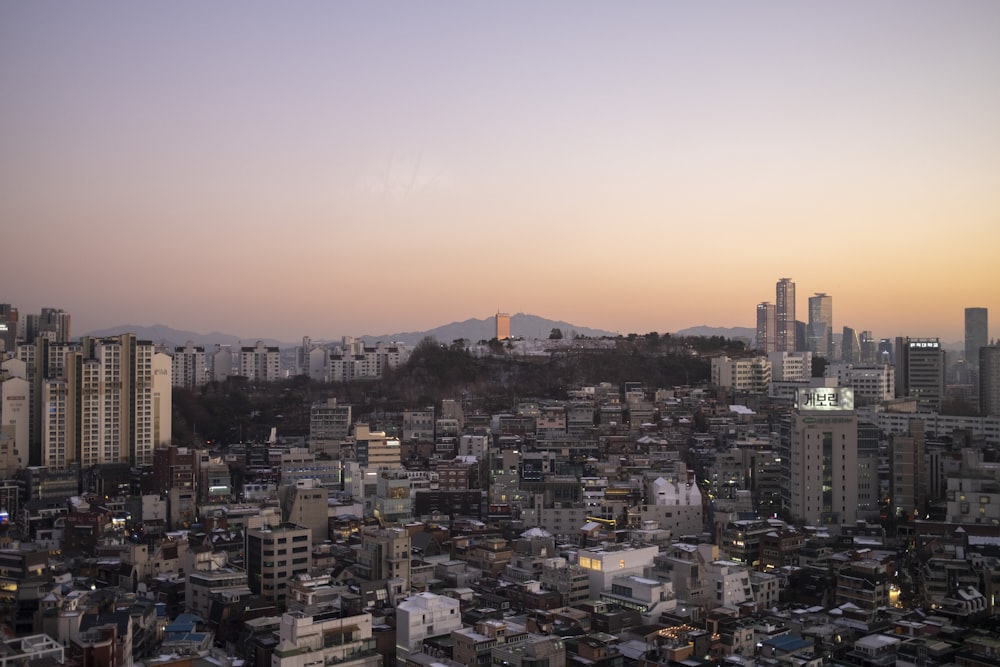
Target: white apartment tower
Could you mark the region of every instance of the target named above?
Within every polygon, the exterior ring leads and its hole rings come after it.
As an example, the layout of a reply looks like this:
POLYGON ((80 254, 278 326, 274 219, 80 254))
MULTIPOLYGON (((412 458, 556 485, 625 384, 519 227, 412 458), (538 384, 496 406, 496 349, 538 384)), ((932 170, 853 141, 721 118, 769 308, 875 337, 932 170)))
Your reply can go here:
POLYGON ((208 374, 205 348, 201 346, 195 346, 192 341, 188 341, 185 347, 176 347, 172 359, 172 381, 174 386, 189 388, 204 386, 208 380, 208 374))
POLYGON ((15 472, 28 465, 30 423, 29 404, 29 383, 22 377, 12 377, 7 375, 4 370, 0 370, 0 474, 6 479, 12 478, 15 472))
POLYGON ((264 383, 278 381, 280 374, 280 351, 278 347, 266 346, 262 341, 258 341, 254 347, 242 347, 240 351, 239 366, 239 374, 253 382, 264 383))

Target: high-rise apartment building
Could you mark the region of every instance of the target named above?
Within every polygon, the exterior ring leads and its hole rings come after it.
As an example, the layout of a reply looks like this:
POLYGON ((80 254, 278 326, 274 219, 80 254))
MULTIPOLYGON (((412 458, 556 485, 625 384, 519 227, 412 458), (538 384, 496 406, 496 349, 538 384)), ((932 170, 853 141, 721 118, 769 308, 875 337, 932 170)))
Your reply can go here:
POLYGON ((495 322, 496 340, 506 340, 511 337, 510 328, 510 315, 507 313, 502 313, 498 312, 495 317, 495 322))
POLYGON ((11 353, 14 351, 18 333, 18 328, 19 318, 18 309, 10 304, 0 304, 0 352, 6 352, 11 353))
POLYGON ((239 374, 253 382, 264 383, 278 381, 280 374, 280 349, 275 346, 267 346, 261 341, 257 341, 256 345, 252 347, 245 346, 241 348, 239 362, 239 374))
POLYGON ((781 455, 783 507, 795 520, 812 524, 832 524, 853 523, 858 515, 858 423, 854 411, 852 389, 832 387, 812 387, 796 391, 795 406, 791 413, 781 420, 778 451, 781 455))
POLYGON ((776 299, 775 303, 776 313, 776 351, 793 352, 797 350, 796 343, 796 331, 795 284, 790 278, 781 278, 776 285, 776 299))
MULTIPOLYGON (((30 424, 29 403, 29 382, 22 377, 14 377, 0 367, 0 474, 5 479, 13 478, 14 473, 28 465, 30 424)), ((15 360, 10 363, 20 363, 15 360)))
POLYGON ((201 346, 195 346, 192 341, 188 341, 184 347, 176 347, 172 359, 172 382, 174 386, 192 388, 203 386, 208 382, 208 372, 205 348, 201 346))
POLYGON ((45 357, 38 386, 40 408, 37 420, 41 465, 62 469, 76 463, 83 467, 100 464, 123 463, 139 466, 152 464, 154 448, 171 440, 171 357, 156 351, 151 341, 138 341, 133 333, 105 338, 82 338, 79 344, 44 344, 45 357))
POLYGON ((980 348, 979 353, 979 396, 980 412, 985 416, 1000 416, 1000 343, 980 348))
POLYGON ((777 335, 776 310, 775 305, 769 302, 762 302, 757 305, 756 312, 756 342, 755 346, 758 351, 768 353, 776 351, 777 347, 777 335))
POLYGON ((895 346, 896 356, 896 397, 916 397, 919 408, 934 411, 939 410, 944 396, 945 364, 945 353, 938 338, 923 339, 904 337, 897 337, 895 346))
POLYGON ((235 370, 233 350, 231 346, 216 344, 211 362, 212 366, 212 379, 217 382, 223 382, 229 377, 233 375, 235 370))
POLYGON ((832 297, 824 293, 818 293, 808 299, 808 350, 817 356, 830 359, 833 343, 833 332, 832 297))
POLYGON ((965 361, 970 369, 978 369, 979 350, 989 344, 988 335, 988 309, 981 307, 971 307, 965 309, 965 361))

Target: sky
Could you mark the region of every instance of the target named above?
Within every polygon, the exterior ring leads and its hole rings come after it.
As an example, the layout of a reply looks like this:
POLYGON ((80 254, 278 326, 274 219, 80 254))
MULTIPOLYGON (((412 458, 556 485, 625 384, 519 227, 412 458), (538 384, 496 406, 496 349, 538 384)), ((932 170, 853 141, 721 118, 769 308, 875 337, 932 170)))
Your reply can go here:
POLYGON ((287 340, 424 330, 455 321, 517 311, 621 333, 672 332, 694 325, 753 326, 757 302, 774 300, 779 277, 796 281, 800 321, 814 292, 832 294, 835 332, 846 325, 882 337, 901 335, 962 339, 964 307, 989 307, 992 337, 1000 337, 1000 7, 996 0, 837 2, 370 2, 34 2, 0 2, 0 299, 27 313, 54 306, 72 312, 74 335, 126 323, 287 340))

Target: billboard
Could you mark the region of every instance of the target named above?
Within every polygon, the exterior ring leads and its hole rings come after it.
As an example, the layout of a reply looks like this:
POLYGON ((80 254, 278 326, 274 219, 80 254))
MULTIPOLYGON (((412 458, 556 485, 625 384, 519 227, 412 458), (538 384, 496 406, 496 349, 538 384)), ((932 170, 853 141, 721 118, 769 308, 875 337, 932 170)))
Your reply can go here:
POLYGON ((854 409, 853 388, 835 387, 823 387, 821 388, 802 388, 796 390, 794 407, 800 411, 838 411, 854 409))

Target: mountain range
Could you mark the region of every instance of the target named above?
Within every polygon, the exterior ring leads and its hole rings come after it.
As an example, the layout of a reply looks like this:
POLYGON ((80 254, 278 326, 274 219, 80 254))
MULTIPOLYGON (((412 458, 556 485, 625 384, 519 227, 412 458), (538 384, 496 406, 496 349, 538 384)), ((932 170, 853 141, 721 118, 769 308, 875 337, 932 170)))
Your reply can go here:
MULTIPOLYGON (((140 340, 149 340, 169 348, 182 347, 190 340, 194 345, 210 348, 217 344, 236 347, 254 345, 260 339, 265 345, 286 348, 297 347, 300 343, 265 338, 243 337, 227 333, 215 332, 205 334, 173 328, 160 324, 155 326, 122 325, 89 332, 83 335, 95 337, 111 336, 123 333, 135 333, 140 340)), ((495 319, 491 316, 479 319, 473 318, 440 326, 426 331, 358 336, 369 343, 380 340, 414 345, 429 336, 445 344, 461 338, 474 343, 495 338, 495 319)), ((552 320, 531 314, 519 313, 511 316, 511 335, 528 339, 548 338, 553 329, 559 329, 565 336, 576 335, 591 337, 615 337, 619 333, 575 325, 562 321, 552 320)), ((674 335, 691 336, 722 336, 728 338, 753 339, 754 329, 747 327, 720 327, 698 326, 679 331, 674 335)))

